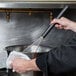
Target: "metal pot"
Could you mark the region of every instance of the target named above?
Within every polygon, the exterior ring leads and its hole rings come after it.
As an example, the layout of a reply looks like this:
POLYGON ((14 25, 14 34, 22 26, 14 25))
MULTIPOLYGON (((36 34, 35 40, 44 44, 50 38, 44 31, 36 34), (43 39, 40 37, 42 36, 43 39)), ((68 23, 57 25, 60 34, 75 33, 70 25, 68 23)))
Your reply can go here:
MULTIPOLYGON (((7 76, 43 76, 43 73, 39 71, 34 71, 27 73, 23 74, 15 73, 17 72, 12 72, 12 70, 9 70, 8 75, 4 75, 7 76)), ((2 74, 2 76, 3 76, 3 75, 2 74)))
POLYGON ((18 74, 20 73, 15 73, 15 76, 33 76, 33 72, 28 72, 30 73, 18 74))

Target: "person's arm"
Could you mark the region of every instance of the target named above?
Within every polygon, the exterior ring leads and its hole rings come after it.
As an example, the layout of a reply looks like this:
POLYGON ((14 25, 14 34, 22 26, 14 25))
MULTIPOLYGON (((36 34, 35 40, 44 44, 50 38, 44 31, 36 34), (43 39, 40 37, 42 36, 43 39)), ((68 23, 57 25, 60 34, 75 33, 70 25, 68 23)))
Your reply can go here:
POLYGON ((66 46, 62 45, 62 46, 52 49, 51 51, 37 58, 36 61, 37 66, 45 73, 46 71, 49 72, 58 73, 70 71, 76 69, 76 46, 72 45, 74 46, 66 46))
POLYGON ((53 24, 57 24, 54 26, 60 29, 71 30, 75 32, 76 32, 76 22, 70 20, 64 17, 59 18, 61 19, 54 19, 50 22, 53 24))
POLYGON ((18 60, 18 58, 13 61, 12 66, 15 71, 19 73, 21 73, 31 71, 43 71, 45 73, 49 71, 49 72, 58 73, 62 72, 66 72, 73 69, 76 69, 76 46, 72 45, 74 46, 61 46, 53 49, 48 52, 43 54, 43 55, 40 56, 35 59, 28 60, 22 59, 19 58, 18 60))
MULTIPOLYGON (((47 72, 48 69, 50 72, 58 73, 59 72, 63 72, 74 69, 75 68, 76 70, 76 46, 74 45, 72 46, 62 46, 55 48, 49 52, 44 54, 40 56, 35 59, 30 60, 16 59, 13 61, 12 66, 13 69, 17 71, 15 72, 20 72, 20 73, 29 71, 33 70, 33 71, 37 70, 35 71, 40 71, 40 70, 44 72, 44 73, 47 72)), ((73 22, 67 19, 62 17, 61 19, 55 19, 50 23, 59 23, 55 26, 61 29, 65 29, 69 30, 76 31, 76 22, 73 22)))

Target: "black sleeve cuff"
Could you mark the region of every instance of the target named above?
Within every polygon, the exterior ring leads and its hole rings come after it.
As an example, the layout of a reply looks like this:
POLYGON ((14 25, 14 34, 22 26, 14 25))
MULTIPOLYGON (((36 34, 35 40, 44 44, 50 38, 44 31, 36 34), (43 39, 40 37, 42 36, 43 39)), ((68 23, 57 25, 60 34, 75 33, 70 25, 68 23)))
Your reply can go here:
POLYGON ((47 73, 47 69, 48 71, 47 66, 47 54, 48 53, 44 54, 36 58, 36 63, 39 68, 42 72, 47 73))

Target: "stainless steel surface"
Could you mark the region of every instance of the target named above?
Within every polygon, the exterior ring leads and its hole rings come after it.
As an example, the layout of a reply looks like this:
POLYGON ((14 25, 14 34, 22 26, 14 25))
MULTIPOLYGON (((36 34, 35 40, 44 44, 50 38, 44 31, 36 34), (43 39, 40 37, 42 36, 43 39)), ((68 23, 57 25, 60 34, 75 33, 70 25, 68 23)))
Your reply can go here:
POLYGON ((76 1, 53 1, 49 2, 51 1, 45 2, 32 2, 28 1, 30 2, 0 2, 0 8, 45 8, 43 9, 48 8, 62 8, 66 5, 69 5, 70 8, 76 8, 76 1))
MULTIPOLYGON (((40 12, 42 13, 35 12, 37 13, 32 13, 30 16, 29 13, 11 13, 11 17, 9 22, 7 22, 5 16, 7 15, 4 13, 0 13, 0 50, 6 47, 11 46, 23 45, 24 46, 30 45, 41 36, 46 29, 47 29, 49 25, 48 24, 50 23, 50 19, 49 16, 50 18, 48 11, 47 13, 45 12, 40 12)), ((74 32, 62 30, 58 30, 55 28, 54 28, 45 39, 41 42, 40 46, 49 48, 50 47, 55 47, 68 42, 70 38, 71 39, 73 36, 72 37, 73 33, 74 32)), ((69 11, 64 14, 64 16, 65 14, 67 18, 68 16, 68 18, 76 21, 76 10, 72 9, 73 10, 67 10, 69 11)), ((53 12, 53 16, 55 17, 59 14, 60 10, 56 9, 53 9, 55 10, 51 12, 53 12)))
POLYGON ((8 56, 7 51, 3 50, 4 51, 0 51, 0 69, 7 67, 6 66, 6 61, 8 56))
POLYGON ((16 1, 20 2, 24 1, 25 2, 53 2, 51 1, 55 2, 60 1, 64 2, 68 1, 72 1, 72 2, 76 0, 0 0, 0 1, 5 2, 3 1, 9 2, 7 1, 16 2, 16 1))
POLYGON ((2 48, 3 50, 4 47, 16 45, 24 45, 28 46, 26 45, 32 44, 32 42, 38 38, 47 27, 46 25, 48 25, 49 21, 49 13, 44 12, 44 14, 42 13, 32 13, 32 15, 29 15, 29 13, 11 13, 11 17, 10 22, 7 22, 5 16, 7 15, 4 13, 0 13, 0 23, 1 21, 0 28, 0 50, 2 48))

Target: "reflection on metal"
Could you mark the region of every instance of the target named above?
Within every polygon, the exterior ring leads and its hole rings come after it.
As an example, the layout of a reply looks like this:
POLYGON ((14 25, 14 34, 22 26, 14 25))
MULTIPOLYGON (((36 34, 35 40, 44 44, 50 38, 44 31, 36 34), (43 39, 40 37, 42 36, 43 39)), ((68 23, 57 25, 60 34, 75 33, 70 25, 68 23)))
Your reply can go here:
MULTIPOLYGON (((1 14, 1 12, 4 13, 2 12, 6 13, 6 19, 8 23, 10 20, 10 14, 13 13, 28 13, 29 16, 31 16, 33 12, 34 13, 43 12, 41 13, 46 12, 51 13, 51 10, 49 9, 44 9, 46 10, 42 9, 2 9, 1 7, 0 12, 1 14)), ((51 17, 51 14, 50 15, 51 17)))
POLYGON ((29 11, 29 15, 33 14, 31 13, 33 12, 29 11))
POLYGON ((2 2, 6 2, 4 1, 9 2, 7 1, 16 2, 23 2, 21 1, 26 2, 58 2, 56 1, 61 2, 59 1, 64 2, 72 1, 72 2, 76 0, 0 0, 2 2))
POLYGON ((34 49, 38 46, 34 45, 30 48, 31 51, 28 50, 24 51, 27 47, 26 45, 22 46, 24 45, 19 46, 15 45, 13 46, 9 46, 5 48, 6 50, 10 52, 16 50, 14 51, 20 52, 27 53, 31 52, 29 53, 42 53, 40 52, 44 53, 42 52, 47 52, 51 50, 51 48, 43 46, 39 46, 36 52, 34 52, 34 49))
POLYGON ((10 13, 8 12, 6 12, 6 17, 8 23, 10 19, 10 13))
POLYGON ((53 14, 54 13, 50 12, 50 22, 53 18, 53 14))
POLYGON ((28 13, 29 17, 32 13, 44 12, 48 12, 49 14, 50 10, 48 9, 43 10, 45 9, 8 9, 4 8, 6 9, 0 8, 0 12, 4 13, 2 12, 6 13, 6 18, 8 23, 10 19, 10 14, 13 13, 28 13))
POLYGON ((0 50, 8 46, 19 45, 29 45, 33 43, 31 42, 33 42, 38 38, 39 38, 44 31, 48 26, 49 20, 49 13, 51 12, 42 12, 44 13, 40 12, 36 12, 38 13, 35 13, 30 16, 29 17, 28 13, 11 13, 10 12, 11 16, 10 22, 8 22, 6 21, 5 16, 7 14, 3 13, 0 13, 0 50))
POLYGON ((76 1, 50 1, 46 2, 0 2, 0 8, 45 8, 43 9, 50 8, 62 8, 66 5, 69 5, 70 8, 76 8, 76 1))
POLYGON ((31 13, 44 12, 50 12, 50 10, 48 9, 5 9, 1 8, 0 11, 0 12, 4 12, 15 13, 22 13, 20 12, 24 13, 26 12, 29 13, 27 12, 31 13))
MULTIPOLYGON (((40 53, 38 52, 46 52, 50 51, 50 48, 46 47, 39 46, 39 47, 35 45, 34 44, 31 48, 31 52, 33 53, 36 52, 40 53), (35 48, 36 48, 38 47, 38 49, 36 51, 35 48)), ((28 51, 27 50, 27 52, 28 52, 28 51)))

